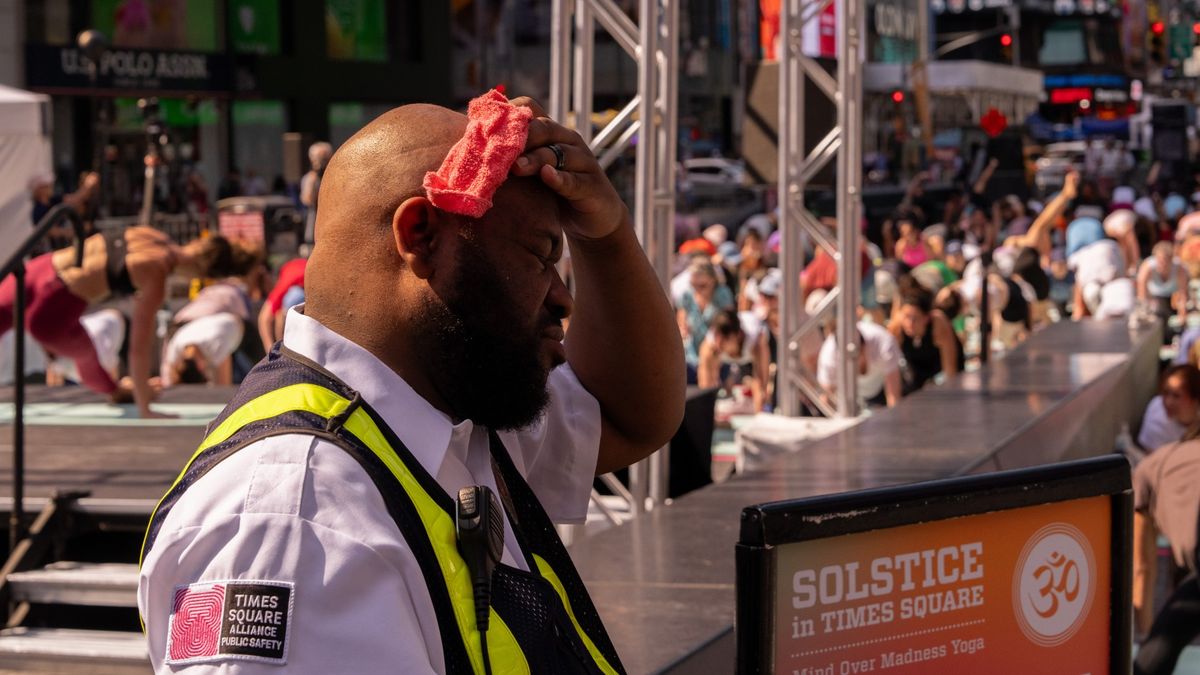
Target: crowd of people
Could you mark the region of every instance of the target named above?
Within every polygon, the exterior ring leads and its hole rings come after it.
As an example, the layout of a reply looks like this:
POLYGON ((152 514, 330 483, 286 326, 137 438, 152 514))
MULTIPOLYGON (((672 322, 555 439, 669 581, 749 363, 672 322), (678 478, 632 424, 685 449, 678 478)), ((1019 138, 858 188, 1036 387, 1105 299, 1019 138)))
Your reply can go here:
MULTIPOLYGON (((1110 143, 1106 153, 1065 174, 1059 190, 1042 200, 997 194, 988 188, 998 163, 988 162, 973 180, 961 180, 941 201, 932 198, 928 173, 915 176, 892 213, 874 228, 864 219, 860 287, 848 290, 857 296, 858 394, 864 406, 894 406, 905 396, 976 366, 984 352, 1011 350, 1039 329, 1058 321, 1122 321, 1134 326, 1159 324, 1174 363, 1164 364, 1160 393, 1150 403, 1135 436, 1124 432, 1117 443, 1134 462, 1137 632, 1144 638, 1135 673, 1169 673, 1200 625, 1200 587, 1195 556, 1200 489, 1200 325, 1189 325, 1189 314, 1198 309, 1192 288, 1200 276, 1200 186, 1158 180, 1160 166, 1152 166, 1143 185, 1130 185, 1127 155, 1110 143), (1156 615, 1153 598, 1158 533, 1169 540, 1175 572, 1170 597, 1156 615)), ((777 212, 755 216, 736 226, 713 225, 680 238, 678 272, 671 284, 692 385, 721 388, 726 413, 771 411, 776 402, 778 344, 781 340, 779 313, 781 235, 777 212)), ((837 384, 838 353, 832 320, 794 340, 799 367, 823 389, 824 402, 805 398, 806 414, 820 414, 837 384)), ((810 316, 832 317, 824 306, 838 283, 838 265, 829 252, 808 239, 793 307, 805 321, 810 316)), ((814 212, 833 240, 840 223, 828 213, 814 212)))
MULTIPOLYGON (((860 256, 862 275, 858 290, 859 394, 862 404, 893 406, 904 396, 974 366, 984 350, 1010 350, 1043 325, 1065 320, 1161 321, 1167 341, 1175 343, 1184 362, 1200 336, 1200 329, 1187 329, 1191 282, 1200 272, 1200 192, 1169 190, 1153 182, 1138 188, 1114 183, 1109 171, 1066 173, 1060 189, 1043 200, 996 194, 988 188, 998 163, 991 161, 977 175, 934 197, 927 172, 914 177, 891 214, 873 227, 864 220, 860 256), (988 322, 980 317, 986 287, 988 322), (990 328, 984 345, 981 331, 985 323, 990 328)), ((775 405, 778 344, 781 235, 777 211, 754 216, 736 226, 715 225, 682 236, 672 289, 692 385, 722 388, 746 412, 770 411, 775 405)), ((823 311, 829 294, 838 284, 838 267, 831 253, 805 236, 799 294, 792 311, 827 317, 798 343, 799 366, 828 393, 836 384, 837 353, 830 313, 823 311)), ((838 223, 831 213, 813 212, 834 240, 838 223)), ((823 402, 807 400, 807 410, 817 414, 823 402)))

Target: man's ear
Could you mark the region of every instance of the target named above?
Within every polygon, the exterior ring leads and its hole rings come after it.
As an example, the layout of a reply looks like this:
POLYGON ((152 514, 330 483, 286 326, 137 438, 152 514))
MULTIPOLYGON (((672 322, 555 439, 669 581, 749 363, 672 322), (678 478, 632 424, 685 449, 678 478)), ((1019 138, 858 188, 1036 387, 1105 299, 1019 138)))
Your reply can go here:
POLYGON ((443 235, 442 229, 446 223, 446 218, 424 197, 413 197, 403 201, 393 214, 392 231, 397 251, 406 265, 418 278, 427 279, 433 274, 433 256, 440 239, 443 235))

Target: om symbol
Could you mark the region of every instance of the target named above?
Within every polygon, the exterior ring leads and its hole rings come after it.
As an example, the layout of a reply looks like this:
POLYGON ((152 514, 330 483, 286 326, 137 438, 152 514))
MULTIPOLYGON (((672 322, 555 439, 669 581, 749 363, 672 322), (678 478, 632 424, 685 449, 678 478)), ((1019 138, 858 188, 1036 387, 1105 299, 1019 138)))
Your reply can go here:
POLYGON ((1038 582, 1037 597, 1031 597, 1031 604, 1039 617, 1048 618, 1056 614, 1059 608, 1060 600, 1070 603, 1076 599, 1080 591, 1080 574, 1077 563, 1056 550, 1051 554, 1046 562, 1035 568, 1032 576, 1038 582))

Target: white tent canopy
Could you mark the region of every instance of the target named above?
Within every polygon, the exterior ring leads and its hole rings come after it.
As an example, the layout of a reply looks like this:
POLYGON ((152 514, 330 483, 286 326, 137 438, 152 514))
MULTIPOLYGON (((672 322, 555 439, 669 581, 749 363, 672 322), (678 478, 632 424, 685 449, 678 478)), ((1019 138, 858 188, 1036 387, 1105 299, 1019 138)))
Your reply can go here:
POLYGON ((28 185, 34 176, 48 174, 51 170, 51 153, 49 121, 49 97, 12 88, 0 86, 0 261, 8 259, 29 233, 31 225, 30 214, 32 206, 28 185))
MULTIPOLYGON (((32 203, 28 185, 35 176, 47 174, 51 171, 51 151, 49 121, 49 97, 12 88, 0 86, 0 261, 8 260, 30 233, 32 203)), ((12 382, 12 331, 0 338, 0 383, 12 382)), ((26 373, 44 371, 44 361, 41 350, 32 339, 26 339, 26 373)))

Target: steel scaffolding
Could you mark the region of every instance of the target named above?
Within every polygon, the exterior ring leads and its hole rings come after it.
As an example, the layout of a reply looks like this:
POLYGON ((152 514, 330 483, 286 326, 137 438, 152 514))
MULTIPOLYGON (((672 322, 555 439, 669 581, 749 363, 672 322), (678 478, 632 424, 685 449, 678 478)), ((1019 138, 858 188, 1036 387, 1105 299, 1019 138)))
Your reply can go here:
POLYGON ((857 383, 859 342, 856 322, 861 284, 860 242, 862 164, 861 159, 863 36, 862 0, 838 0, 837 75, 832 75, 803 51, 803 25, 816 20, 833 0, 784 0, 781 7, 778 160, 782 266, 784 282, 780 300, 780 322, 784 348, 778 354, 780 411, 787 415, 798 415, 805 400, 829 417, 852 417, 858 414, 857 383), (801 298, 800 275, 804 267, 804 235, 833 258, 838 267, 837 284, 811 315, 806 316, 801 298), (837 371, 835 392, 826 391, 803 363, 800 352, 803 336, 822 329, 832 311, 836 316, 837 371), (836 233, 831 233, 805 206, 805 187, 837 155, 836 184, 836 233), (805 112, 804 93, 807 79, 836 104, 837 122, 809 153, 805 153, 805 112))
MULTIPOLYGON (((574 127, 589 144, 606 169, 637 139, 633 216, 637 234, 665 289, 669 283, 673 247, 678 98, 678 0, 639 0, 639 22, 635 24, 612 0, 553 0, 552 13, 551 72, 549 115, 574 127), (604 128, 592 134, 594 65, 593 61, 595 27, 602 27, 638 66, 638 91, 604 128)), ((630 469, 630 490, 613 490, 626 498, 634 514, 645 510, 647 501, 661 504, 667 497, 669 456, 666 447, 630 469)))

